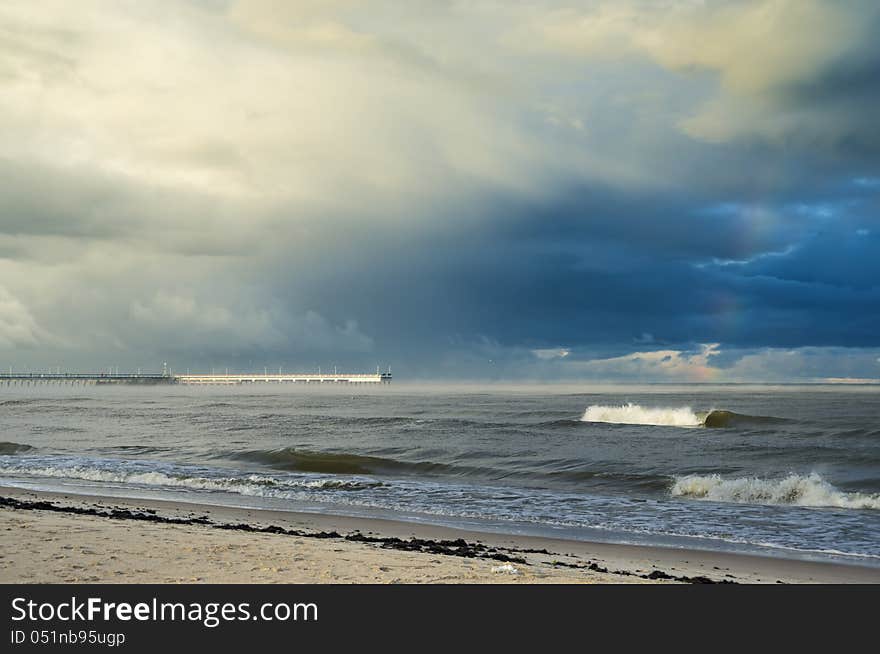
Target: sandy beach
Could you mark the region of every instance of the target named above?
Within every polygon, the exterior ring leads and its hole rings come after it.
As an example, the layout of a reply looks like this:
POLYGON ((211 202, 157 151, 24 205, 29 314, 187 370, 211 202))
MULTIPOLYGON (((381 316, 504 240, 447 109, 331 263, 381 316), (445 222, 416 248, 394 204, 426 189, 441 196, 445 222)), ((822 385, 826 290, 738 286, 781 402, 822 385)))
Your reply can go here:
POLYGON ((0 583, 558 583, 880 583, 880 569, 848 565, 680 549, 595 543, 484 533, 390 521, 196 505, 171 502, 76 496, 1 488, 0 523, 4 546, 0 558, 0 583))

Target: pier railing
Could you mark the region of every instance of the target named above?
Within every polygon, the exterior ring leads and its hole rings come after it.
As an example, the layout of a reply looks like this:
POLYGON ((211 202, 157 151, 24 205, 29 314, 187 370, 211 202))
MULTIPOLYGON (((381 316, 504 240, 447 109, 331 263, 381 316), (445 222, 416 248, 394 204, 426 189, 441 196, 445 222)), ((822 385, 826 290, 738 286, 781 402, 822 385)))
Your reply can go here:
POLYGON ((125 384, 147 384, 222 385, 268 383, 375 384, 391 383, 391 373, 334 373, 330 374, 300 373, 270 374, 214 374, 128 373, 91 373, 63 372, 55 373, 45 372, 7 373, 0 373, 0 384, 11 385, 23 385, 40 383, 125 384))
POLYGON ((0 373, 0 384, 9 385, 22 385, 46 383, 73 384, 167 384, 174 383, 173 377, 168 375, 145 373, 88 373, 74 372, 52 373, 29 372, 23 373, 6 373, 0 373))
POLYGON ((286 373, 284 374, 196 374, 174 375, 175 383, 184 384, 241 384, 264 383, 322 383, 345 384, 373 384, 390 383, 391 379, 390 373, 319 374, 311 373, 286 373))

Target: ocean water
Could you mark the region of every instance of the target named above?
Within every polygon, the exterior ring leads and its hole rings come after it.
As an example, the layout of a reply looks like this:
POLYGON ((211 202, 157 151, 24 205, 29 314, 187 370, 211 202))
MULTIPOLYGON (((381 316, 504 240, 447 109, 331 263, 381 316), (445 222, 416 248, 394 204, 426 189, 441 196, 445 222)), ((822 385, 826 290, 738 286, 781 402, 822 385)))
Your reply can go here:
POLYGON ((757 552, 786 557, 832 559, 880 567, 880 387, 759 386, 527 387, 421 387, 396 384, 380 388, 284 387, 0 387, 0 484, 122 497, 153 497, 205 503, 360 516, 391 517, 410 521, 567 538, 757 552))

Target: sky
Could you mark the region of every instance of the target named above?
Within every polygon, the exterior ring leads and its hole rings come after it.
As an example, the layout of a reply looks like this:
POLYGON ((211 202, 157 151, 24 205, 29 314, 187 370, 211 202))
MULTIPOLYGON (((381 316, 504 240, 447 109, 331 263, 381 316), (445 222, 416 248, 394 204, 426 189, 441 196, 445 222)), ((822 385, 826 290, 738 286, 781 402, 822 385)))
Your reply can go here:
POLYGON ((396 379, 778 382, 880 378, 880 39, 880 5, 874 0, 628 0, 571 2, 322 0, 5 0, 0 6, 0 369, 52 370, 186 368, 367 370, 391 366, 396 379))

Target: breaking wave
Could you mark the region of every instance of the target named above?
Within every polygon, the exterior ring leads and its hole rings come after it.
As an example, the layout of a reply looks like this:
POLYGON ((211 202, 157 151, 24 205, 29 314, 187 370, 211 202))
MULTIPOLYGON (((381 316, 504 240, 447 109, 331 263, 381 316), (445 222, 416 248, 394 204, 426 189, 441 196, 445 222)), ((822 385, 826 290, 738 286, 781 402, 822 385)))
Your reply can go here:
POLYGON ((581 419, 582 422, 590 422, 661 426, 723 428, 746 425, 755 425, 788 422, 784 419, 767 416, 752 416, 725 410, 716 410, 696 412, 689 407, 665 408, 653 408, 643 407, 637 404, 630 403, 623 405, 591 405, 585 411, 581 419))
POLYGON ((299 477, 284 478, 255 474, 233 476, 213 475, 204 470, 194 471, 162 471, 114 468, 97 462, 91 465, 61 462, 57 464, 4 462, 0 466, 0 473, 30 477, 72 479, 105 483, 130 484, 152 487, 170 487, 201 491, 228 492, 251 496, 272 497, 289 497, 291 492, 301 491, 330 490, 356 491, 383 486, 381 482, 371 480, 299 477))
POLYGON ((16 454, 26 452, 34 449, 32 446, 13 442, 4 441, 0 441, 0 455, 5 455, 16 454))
POLYGON ((695 427, 703 425, 703 421, 690 407, 670 408, 646 408, 637 404, 630 403, 623 405, 614 406, 602 405, 591 405, 585 411, 581 419, 582 422, 594 422, 620 424, 651 425, 660 426, 695 427))
POLYGON ((753 504, 790 505, 809 507, 832 507, 850 509, 880 509, 880 494, 873 494, 841 491, 817 474, 813 473, 808 475, 791 474, 782 479, 741 478, 725 479, 716 474, 706 475, 690 475, 676 478, 670 490, 672 496, 720 502, 729 502, 753 504))

